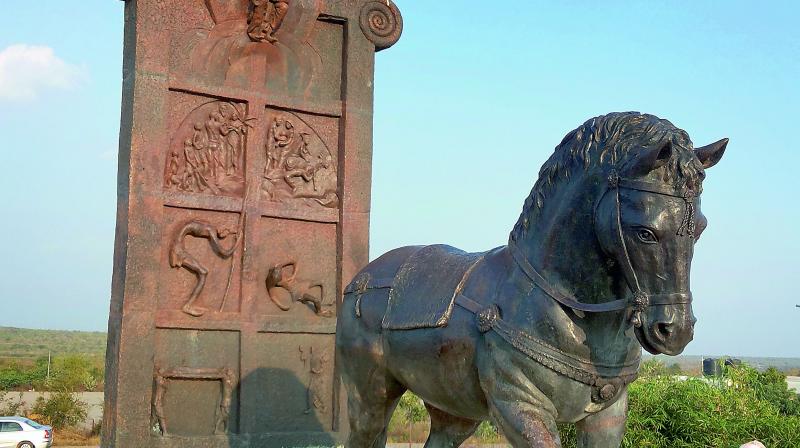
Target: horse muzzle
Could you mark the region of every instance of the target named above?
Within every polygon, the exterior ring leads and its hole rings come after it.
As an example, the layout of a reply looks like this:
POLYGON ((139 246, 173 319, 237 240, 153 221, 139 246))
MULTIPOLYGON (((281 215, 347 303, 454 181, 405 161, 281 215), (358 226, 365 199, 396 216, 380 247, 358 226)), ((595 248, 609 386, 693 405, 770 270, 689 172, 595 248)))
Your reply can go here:
POLYGON ((692 341, 694 333, 694 326, 697 320, 692 312, 690 303, 674 305, 659 305, 651 306, 649 312, 641 313, 639 326, 635 327, 635 334, 642 347, 652 354, 664 354, 672 356, 682 353, 688 343, 692 341))

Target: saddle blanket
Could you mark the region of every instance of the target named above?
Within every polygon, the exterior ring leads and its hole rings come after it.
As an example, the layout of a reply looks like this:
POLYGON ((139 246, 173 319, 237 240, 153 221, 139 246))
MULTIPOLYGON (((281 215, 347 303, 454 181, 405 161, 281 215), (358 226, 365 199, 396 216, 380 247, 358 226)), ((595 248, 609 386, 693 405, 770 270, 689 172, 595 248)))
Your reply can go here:
POLYGON ((389 292, 388 305, 382 321, 382 328, 389 330, 401 330, 442 327, 446 325, 452 313, 455 298, 461 291, 471 271, 483 257, 484 253, 468 253, 446 245, 430 245, 417 250, 401 265, 394 278, 389 292))

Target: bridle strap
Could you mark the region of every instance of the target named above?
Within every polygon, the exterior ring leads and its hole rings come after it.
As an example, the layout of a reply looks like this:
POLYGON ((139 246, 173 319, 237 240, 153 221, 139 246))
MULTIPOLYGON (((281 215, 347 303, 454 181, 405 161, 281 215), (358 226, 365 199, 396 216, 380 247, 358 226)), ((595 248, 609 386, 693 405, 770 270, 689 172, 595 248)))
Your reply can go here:
POLYGON ((609 184, 604 193, 600 198, 598 205, 611 188, 614 188, 615 202, 615 215, 616 233, 619 245, 622 250, 622 254, 624 258, 622 265, 625 279, 628 284, 629 288, 634 294, 634 296, 641 295, 642 291, 628 251, 626 242, 623 234, 621 204, 620 196, 619 179, 614 180, 615 173, 612 173, 612 177, 609 180, 609 184))
MULTIPOLYGON (((693 197, 694 193, 687 189, 678 189, 668 185, 638 180, 618 178, 618 184, 619 188, 623 188, 642 191, 679 198, 693 197)), ((611 176, 616 175, 613 172, 611 176)))
POLYGON ((622 299, 597 304, 580 302, 563 294, 551 286, 535 269, 521 252, 516 244, 512 242, 508 246, 512 256, 523 272, 529 279, 549 296, 561 304, 573 309, 588 312, 600 313, 604 312, 621 311, 628 307, 628 300, 622 299))
POLYGON ((614 190, 615 200, 615 215, 616 233, 623 258, 622 268, 626 282, 633 295, 632 299, 621 299, 600 303, 584 303, 557 290, 534 268, 513 240, 508 245, 512 257, 523 272, 531 281, 549 296, 559 303, 572 309, 587 312, 598 313, 620 311, 631 308, 631 318, 635 326, 641 325, 640 313, 650 306, 687 304, 692 302, 691 293, 680 293, 648 294, 642 290, 627 247, 623 233, 620 189, 624 188, 681 198, 687 201, 687 207, 695 194, 689 190, 679 190, 670 186, 643 181, 620 178, 616 172, 612 171, 609 176, 607 185, 597 202, 595 208, 595 212, 601 201, 609 191, 614 190))

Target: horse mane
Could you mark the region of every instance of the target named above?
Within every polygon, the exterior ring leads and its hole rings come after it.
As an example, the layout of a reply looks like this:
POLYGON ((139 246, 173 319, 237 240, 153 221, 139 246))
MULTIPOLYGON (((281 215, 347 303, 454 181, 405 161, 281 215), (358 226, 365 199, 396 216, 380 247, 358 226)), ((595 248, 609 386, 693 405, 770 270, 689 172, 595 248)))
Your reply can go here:
POLYGON ((652 115, 635 112, 618 112, 592 118, 566 135, 550 157, 541 167, 538 178, 525 202, 520 216, 511 233, 511 239, 516 242, 523 237, 543 207, 549 195, 579 169, 586 171, 601 169, 604 174, 614 168, 619 169, 638 151, 671 141, 673 149, 672 154, 662 174, 662 181, 677 188, 687 187, 699 192, 705 175, 703 168, 693 151, 693 145, 687 133, 670 122, 652 115))

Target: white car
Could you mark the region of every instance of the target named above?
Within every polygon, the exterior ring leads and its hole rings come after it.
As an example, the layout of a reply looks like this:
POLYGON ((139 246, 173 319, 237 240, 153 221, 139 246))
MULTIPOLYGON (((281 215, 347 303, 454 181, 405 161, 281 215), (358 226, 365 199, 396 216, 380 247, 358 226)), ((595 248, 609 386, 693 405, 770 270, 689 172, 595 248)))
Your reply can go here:
POLYGON ((21 417, 0 417, 0 448, 48 448, 51 446, 53 433, 51 427, 40 424, 32 420, 21 417))

